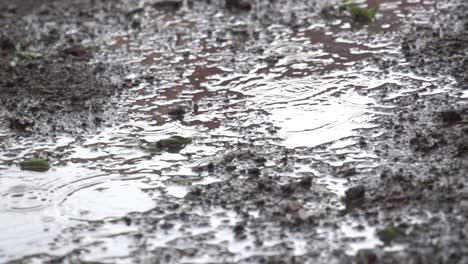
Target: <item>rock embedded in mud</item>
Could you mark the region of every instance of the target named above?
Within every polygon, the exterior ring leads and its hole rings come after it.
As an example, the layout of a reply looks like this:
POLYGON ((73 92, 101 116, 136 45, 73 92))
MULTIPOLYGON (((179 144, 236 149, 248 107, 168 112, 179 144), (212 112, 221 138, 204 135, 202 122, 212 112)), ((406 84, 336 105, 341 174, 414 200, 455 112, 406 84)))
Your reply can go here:
POLYGON ((0 50, 9 52, 10 51, 14 51, 15 49, 15 45, 11 39, 7 37, 1 36, 0 39, 0 50))
POLYGON ((151 6, 159 10, 170 11, 176 11, 181 8, 183 4, 182 0, 163 0, 159 1, 155 1, 151 6))
POLYGON ((264 165, 267 161, 267 159, 263 157, 257 157, 259 158, 255 158, 254 161, 256 163, 260 165, 264 165))
POLYGON ((248 175, 256 177, 258 177, 261 173, 260 169, 255 167, 256 168, 249 168, 247 171, 248 175))
POLYGON ((232 172, 236 170, 237 168, 237 166, 233 165, 227 165, 229 166, 225 166, 227 167, 225 168, 227 172, 232 172))
POLYGON ((443 122, 448 125, 452 125, 456 123, 461 122, 463 119, 461 115, 458 112, 454 111, 444 111, 439 114, 442 121, 443 122))
POLYGON ((238 223, 233 227, 233 231, 236 239, 241 240, 246 238, 246 236, 245 231, 246 231, 243 223, 238 223))
POLYGON ((215 168, 215 166, 213 162, 210 162, 207 166, 207 171, 211 173, 214 172, 215 168))
POLYGON ((80 45, 76 45, 71 47, 70 47, 63 50, 63 52, 67 55, 71 56, 77 59, 79 59, 88 60, 93 58, 93 55, 90 50, 80 45))
POLYGON ((37 159, 33 159, 31 160, 26 160, 19 163, 20 167, 22 170, 26 170, 40 172, 44 172, 49 170, 50 168, 49 163, 47 160, 37 159))
POLYGON ((355 167, 344 167, 339 170, 338 170, 337 174, 339 177, 348 178, 355 175, 357 172, 355 167))
POLYGON ((180 107, 177 107, 168 111, 168 115, 172 116, 174 118, 179 119, 183 119, 183 118, 186 113, 186 112, 184 108, 179 106, 180 107))
POLYGON ((176 153, 183 149, 186 145, 191 143, 192 139, 187 137, 177 136, 171 136, 171 137, 157 141, 156 143, 146 143, 148 144, 142 146, 142 148, 146 150, 151 152, 155 152, 166 151, 170 153, 176 153))
POLYGON ((249 35, 249 29, 247 25, 243 24, 232 25, 231 30, 232 34, 236 35, 247 36, 249 35))
POLYGON ((31 120, 23 118, 9 118, 8 120, 9 124, 9 128, 13 130, 24 131, 25 131, 29 128, 34 126, 35 122, 31 120))
POLYGON ((369 249, 362 249, 358 251, 356 255, 356 263, 359 264, 377 264, 378 262, 378 257, 374 251, 375 250, 369 249))
POLYGON ((252 9, 252 5, 250 1, 246 0, 226 0, 225 3, 226 7, 230 9, 237 9, 243 11, 249 11, 252 9))
POLYGON ((359 185, 350 188, 345 191, 345 198, 346 202, 351 202, 362 199, 365 197, 365 188, 363 185, 359 185))
POLYGON ((285 211, 291 213, 299 212, 303 207, 303 201, 301 200, 294 199, 290 199, 286 202, 285 211))
POLYGON ((168 147, 177 145, 179 146, 188 144, 192 142, 192 139, 187 137, 177 136, 171 136, 171 137, 167 139, 163 139, 159 140, 156 144, 161 147, 168 147))
POLYGON ((306 189, 310 189, 312 185, 312 178, 311 176, 307 176, 303 178, 298 182, 298 186, 303 188, 306 189))

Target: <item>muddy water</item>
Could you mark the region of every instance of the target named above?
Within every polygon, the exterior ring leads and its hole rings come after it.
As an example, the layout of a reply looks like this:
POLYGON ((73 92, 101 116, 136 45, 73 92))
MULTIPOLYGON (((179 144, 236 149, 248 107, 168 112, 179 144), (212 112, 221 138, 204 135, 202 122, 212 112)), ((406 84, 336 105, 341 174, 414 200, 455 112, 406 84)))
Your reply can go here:
MULTIPOLYGON (((8 130, 0 131, 3 147, 0 153, 0 193, 2 197, 0 212, 0 260, 4 261, 38 253, 63 254, 76 248, 76 243, 87 249, 86 258, 124 262, 135 242, 124 234, 139 231, 128 225, 111 225, 98 231, 71 235, 63 230, 154 208, 164 201, 177 201, 185 196, 192 186, 223 181, 223 176, 198 171, 191 168, 211 162, 230 152, 254 146, 268 152, 289 152, 298 161, 288 169, 276 173, 285 177, 298 177, 312 173, 325 191, 335 194, 333 206, 340 208, 344 207, 340 200, 350 181, 331 172, 330 168, 353 164, 359 172, 368 171, 378 164, 376 154, 359 148, 360 132, 369 130, 376 138, 381 134, 375 117, 394 113, 394 109, 386 100, 424 90, 430 93, 450 91, 450 80, 443 78, 448 91, 431 91, 432 84, 442 80, 435 77, 417 76, 404 71, 388 72, 381 70, 372 58, 387 58, 404 65, 398 35, 407 20, 422 24, 430 22, 428 14, 436 3, 429 1, 369 1, 370 5, 381 3, 377 21, 368 26, 357 25, 347 18, 330 18, 326 20, 302 5, 294 6, 278 3, 284 17, 265 22, 250 15, 238 15, 227 12, 215 5, 185 6, 174 14, 146 9, 139 15, 141 29, 119 29, 102 35, 102 45, 106 47, 103 55, 92 62, 105 61, 124 63, 130 70, 129 76, 122 76, 131 86, 120 106, 120 113, 127 121, 81 137, 60 136, 54 139, 38 137, 18 138, 8 130), (140 147, 143 141, 155 142, 170 135, 179 135, 192 138, 194 142, 178 153, 149 153, 140 147), (46 172, 29 172, 20 170, 17 162, 32 155, 50 158, 52 168, 46 172), (182 119, 172 116, 168 112, 181 106, 186 112, 182 119)), ((302 255, 310 249, 306 238, 292 234, 282 237, 270 237, 261 251, 253 245, 253 240, 235 241, 231 225, 239 220, 234 212, 220 208, 204 216, 208 224, 204 228, 185 226, 182 221, 176 225, 185 227, 177 232, 156 231, 152 239, 145 242, 150 249, 191 243, 192 236, 211 234, 205 244, 220 245, 231 257, 210 257, 210 249, 183 261, 197 262, 237 260, 258 254, 268 254, 281 241, 294 249, 292 255, 302 255)), ((317 231, 316 236, 330 241, 330 247, 346 248, 348 254, 354 254, 358 249, 383 245, 374 235, 375 227, 350 221, 337 230, 325 228, 317 231)), ((321 211, 323 206, 319 202, 306 205, 311 210, 321 211)), ((388 250, 398 250, 402 246, 398 245, 388 250)), ((275 163, 265 165, 274 169, 275 163)))

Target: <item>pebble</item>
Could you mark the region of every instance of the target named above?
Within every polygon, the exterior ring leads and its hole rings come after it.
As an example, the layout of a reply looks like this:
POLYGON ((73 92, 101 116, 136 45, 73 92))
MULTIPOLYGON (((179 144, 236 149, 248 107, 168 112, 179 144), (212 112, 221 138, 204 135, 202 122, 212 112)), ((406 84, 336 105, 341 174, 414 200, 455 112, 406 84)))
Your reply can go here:
POLYGON ((364 198, 365 194, 365 187, 362 185, 357 185, 346 190, 345 193, 346 201, 348 202, 358 200, 364 198))

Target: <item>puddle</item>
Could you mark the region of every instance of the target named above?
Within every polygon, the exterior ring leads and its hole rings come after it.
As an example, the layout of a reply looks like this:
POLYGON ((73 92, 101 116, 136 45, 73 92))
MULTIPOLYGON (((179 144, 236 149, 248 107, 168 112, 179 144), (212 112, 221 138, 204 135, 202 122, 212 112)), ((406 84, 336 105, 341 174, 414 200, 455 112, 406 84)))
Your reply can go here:
MULTIPOLYGON (((328 22, 297 10, 297 16, 305 23, 295 31, 279 23, 262 28, 255 19, 244 43, 239 35, 224 34, 227 26, 253 18, 220 13, 216 6, 209 6, 205 16, 197 9, 177 15, 160 14, 144 9, 141 30, 121 29, 104 34, 103 39, 111 47, 101 59, 126 63, 133 73, 125 78, 133 85, 123 101, 121 110, 127 121, 89 135, 77 137, 60 136, 55 139, 43 138, 18 139, 8 131, 0 132, 3 146, 0 150, 0 194, 1 198, 0 219, 4 224, 0 229, 0 260, 5 261, 38 252, 63 253, 74 246, 49 245, 63 229, 94 221, 123 216, 130 213, 147 211, 158 206, 158 199, 182 199, 194 186, 224 181, 222 176, 192 169, 244 146, 272 146, 291 151, 296 163, 292 171, 280 173, 283 177, 299 177, 304 174, 313 174, 320 186, 337 196, 333 203, 338 210, 344 208, 341 199, 350 182, 331 170, 350 163, 362 172, 375 167, 378 161, 375 155, 359 148, 359 135, 364 130, 379 135, 379 124, 374 121, 380 115, 391 114, 392 106, 384 101, 424 91, 433 93, 431 84, 441 80, 399 72, 384 72, 371 62, 372 56, 400 58, 399 42, 395 40, 401 21, 414 12, 418 20, 431 5, 417 1, 381 1, 376 23, 364 28, 356 28, 348 22, 338 19, 328 22), (155 142, 171 135, 191 137, 194 141, 177 153, 149 153, 140 147, 142 141, 155 142), (44 173, 21 171, 16 164, 24 158, 43 154, 51 160, 52 169, 44 173), (200 181, 180 185, 170 179, 177 177, 201 177, 200 181), (185 110, 182 118, 173 117, 170 112, 179 107, 185 110), (232 46, 239 48, 233 53, 232 46)), ((236 261, 260 254, 275 253, 275 246, 284 242, 295 256, 308 253, 310 238, 292 234, 273 235, 261 246, 255 245, 252 236, 240 241, 236 239, 231 227, 240 219, 236 213, 222 210, 206 216, 206 227, 179 229, 185 223, 176 223, 172 231, 157 231, 146 240, 146 250, 155 250, 160 247, 199 247, 199 243, 213 247, 212 252, 226 252, 227 256, 222 261, 236 261), (197 241, 193 236, 208 237, 197 241)), ((136 250, 135 241, 120 232, 139 232, 132 227, 105 224, 104 234, 89 233, 81 236, 80 245, 88 245, 98 241, 100 245, 85 254, 85 259, 126 263, 130 249, 136 250)), ((374 229, 367 227, 365 232, 355 232, 352 226, 342 225, 339 232, 359 239, 346 242, 347 254, 354 254, 358 249, 379 246, 374 229)), ((209 257, 210 249, 203 254, 182 258, 181 263, 205 263, 218 257, 209 257)), ((321 210, 323 206, 317 203, 309 207, 321 210)), ((450 90, 450 81, 445 92, 450 90)))

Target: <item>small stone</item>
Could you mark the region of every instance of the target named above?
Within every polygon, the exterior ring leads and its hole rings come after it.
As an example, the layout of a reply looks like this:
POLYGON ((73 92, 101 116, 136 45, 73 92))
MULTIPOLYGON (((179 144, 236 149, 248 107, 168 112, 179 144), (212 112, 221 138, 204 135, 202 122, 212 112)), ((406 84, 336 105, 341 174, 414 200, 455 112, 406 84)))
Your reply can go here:
POLYGON ((208 173, 209 172, 213 172, 215 168, 215 166, 211 161, 207 166, 208 173))
POLYGON ((261 164, 262 165, 266 163, 267 161, 267 159, 263 157, 258 157, 260 158, 255 158, 254 161, 255 162, 258 164, 261 164))
POLYGON ((24 131, 31 127, 33 127, 35 123, 31 120, 29 120, 18 118, 11 118, 7 121, 9 121, 9 128, 15 130, 24 131))
POLYGON ((7 38, 8 37, 1 36, 0 39, 0 50, 7 51, 11 51, 15 50, 15 45, 11 39, 7 38))
POLYGON ((259 176, 260 174, 261 173, 259 168, 249 168, 247 171, 247 173, 251 176, 259 176))
POLYGON ((226 7, 232 9, 237 9, 243 11, 250 11, 252 8, 252 4, 247 0, 225 0, 226 7))
POLYGON ((244 239, 246 237, 245 232, 245 228, 243 224, 241 223, 237 224, 237 225, 233 227, 233 231, 235 235, 235 238, 238 239, 244 239))
POLYGON ((359 264, 373 264, 377 263, 378 259, 377 255, 375 253, 372 249, 362 249, 358 251, 356 255, 356 263, 359 264))
POLYGON ((446 111, 440 113, 440 116, 443 122, 449 125, 462 121, 462 116, 458 113, 454 111, 446 111))
POLYGON ((366 148, 368 144, 365 139, 361 137, 359 141, 359 146, 362 148, 366 148))
POLYGON ((286 207, 286 211, 291 212, 297 212, 303 208, 303 202, 304 201, 295 199, 291 199, 287 201, 286 207))
POLYGON ((468 200, 462 200, 460 203, 459 208, 460 206, 460 210, 465 212, 468 211, 468 200))
POLYGON ((365 188, 363 185, 360 185, 349 188, 345 192, 346 201, 349 202, 361 199, 363 199, 365 195, 365 188))
POLYGON ((187 137, 177 136, 171 136, 171 137, 157 141, 156 143, 147 143, 147 142, 141 147, 143 148, 150 152, 160 152, 164 150, 170 153, 176 153, 183 149, 184 147, 192 142, 192 139, 187 137))
POLYGON ((298 184, 299 186, 305 189, 310 189, 310 188, 312 184, 312 177, 308 176, 307 176, 303 178, 298 182, 298 184))
POLYGON ((170 116, 177 117, 182 117, 184 116, 186 112, 184 108, 179 106, 180 107, 177 107, 168 111, 168 113, 170 116))
POLYGON ((356 174, 357 173, 356 168, 352 167, 347 167, 340 169, 337 173, 338 176, 346 178, 350 177, 356 174))
POLYGON ((199 107, 198 103, 194 103, 193 106, 193 112, 194 114, 198 114, 199 112, 199 107))
POLYGON ((201 196, 203 192, 202 189, 198 188, 194 188, 189 194, 193 196, 201 196))
POLYGON ((128 217, 123 217, 122 219, 128 227, 129 226, 132 224, 132 219, 128 217))
POLYGON ((64 53, 73 57, 79 59, 87 60, 93 58, 93 54, 86 48, 80 45, 76 45, 71 47, 70 47, 63 50, 64 53))
POLYGON ((173 11, 175 11, 181 8, 183 3, 181 0, 165 0, 161 1, 157 1, 152 4, 153 7, 160 10, 173 11))

